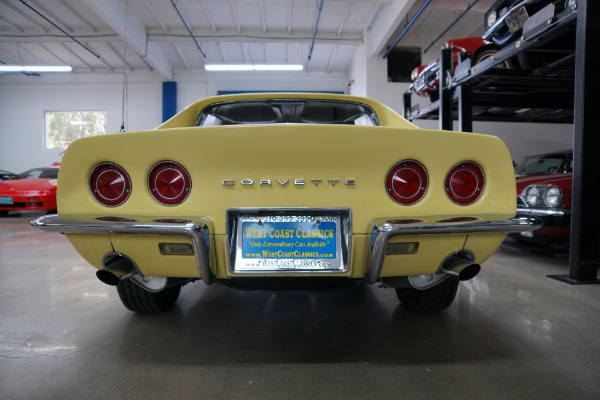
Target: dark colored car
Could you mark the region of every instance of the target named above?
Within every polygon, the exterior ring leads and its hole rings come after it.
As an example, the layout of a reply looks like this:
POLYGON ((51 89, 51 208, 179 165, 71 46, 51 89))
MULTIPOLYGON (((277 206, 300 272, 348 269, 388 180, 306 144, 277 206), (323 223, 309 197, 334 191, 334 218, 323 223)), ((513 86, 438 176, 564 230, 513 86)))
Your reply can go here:
POLYGON ((514 239, 561 247, 568 246, 570 238, 571 209, 572 199, 572 176, 573 154, 570 150, 527 156, 515 169, 517 186, 517 213, 521 215, 536 216, 543 220, 543 227, 534 232, 529 232, 509 234, 514 239))
POLYGON ((547 22, 552 20, 557 16, 565 11, 571 11, 576 9, 577 5, 577 0, 497 0, 488 10, 485 15, 484 24, 486 31, 483 36, 483 40, 488 40, 492 42, 500 48, 504 47, 518 39, 523 33, 526 23, 531 20, 529 24, 532 29, 543 24, 547 25, 547 22))

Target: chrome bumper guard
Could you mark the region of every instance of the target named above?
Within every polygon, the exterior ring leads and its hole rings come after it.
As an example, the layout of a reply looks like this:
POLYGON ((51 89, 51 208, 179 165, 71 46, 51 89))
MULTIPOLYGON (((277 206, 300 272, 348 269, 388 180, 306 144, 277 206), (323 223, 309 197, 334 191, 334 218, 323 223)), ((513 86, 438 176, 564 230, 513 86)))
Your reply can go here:
POLYGON ((410 223, 394 223, 394 220, 389 218, 376 220, 371 222, 371 248, 370 265, 365 275, 365 282, 372 284, 378 281, 386 254, 389 240, 393 237, 403 235, 444 234, 467 233, 498 233, 521 232, 530 231, 538 229, 542 226, 542 222, 539 218, 533 217, 516 217, 509 220, 457 222, 446 222, 424 223, 420 222, 410 223))
POLYGON ((210 249, 209 232, 212 231, 210 221, 202 218, 200 223, 188 222, 177 223, 173 222, 160 222, 152 221, 146 222, 134 221, 79 220, 62 218, 57 215, 48 215, 31 221, 31 226, 46 232, 51 232, 67 234, 142 234, 184 236, 191 240, 201 278, 207 285, 212 283, 213 277, 210 268, 210 249))

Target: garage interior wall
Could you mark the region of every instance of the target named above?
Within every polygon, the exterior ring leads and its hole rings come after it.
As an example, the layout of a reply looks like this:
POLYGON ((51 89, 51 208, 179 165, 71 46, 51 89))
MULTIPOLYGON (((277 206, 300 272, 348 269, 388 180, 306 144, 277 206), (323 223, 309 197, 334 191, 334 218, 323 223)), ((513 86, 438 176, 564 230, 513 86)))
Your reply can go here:
MULTIPOLYGON (((87 111, 107 111, 107 132, 118 132, 122 123, 123 74, 95 73, 91 74, 46 75, 30 77, 18 75, 0 75, 0 169, 21 172, 30 168, 49 165, 58 160, 61 150, 46 150, 44 144, 44 112, 80 110, 87 111)), ((403 107, 402 94, 408 90, 408 83, 387 82, 387 61, 380 56, 371 56, 369 47, 365 45, 356 49, 351 71, 348 76, 334 75, 279 73, 222 73, 218 74, 194 73, 176 74, 173 80, 177 82, 177 106, 179 111, 193 102, 208 96, 216 95, 219 90, 262 91, 283 91, 290 90, 313 91, 340 91, 356 95, 370 97, 380 101, 401 114, 403 107)), ((474 132, 497 135, 505 141, 515 161, 519 162, 525 155, 572 148, 573 126, 562 124, 529 124, 480 122, 474 124, 474 132)), ((125 117, 126 130, 153 128, 161 123, 162 107, 162 80, 157 74, 142 73, 127 75, 125 117)), ((414 124, 423 128, 438 129, 438 122, 414 120, 414 124)), ((415 103, 427 104, 428 98, 413 96, 415 103)))
MULTIPOLYGON (((112 133, 120 130, 122 120, 123 74, 83 74, 55 75, 47 74, 37 77, 0 75, 0 169, 16 172, 22 172, 30 168, 49 165, 58 160, 62 150, 46 150, 44 142, 44 111, 107 111, 107 132, 112 133)), ((262 91, 347 91, 348 76, 273 74, 258 73, 250 74, 225 73, 213 75, 191 74, 177 74, 174 79, 177 83, 177 105, 178 111, 192 103, 208 96, 216 95, 219 90, 262 91)), ((125 119, 125 130, 151 129, 161 124, 162 108, 162 81, 157 74, 132 74, 127 76, 125 119)))

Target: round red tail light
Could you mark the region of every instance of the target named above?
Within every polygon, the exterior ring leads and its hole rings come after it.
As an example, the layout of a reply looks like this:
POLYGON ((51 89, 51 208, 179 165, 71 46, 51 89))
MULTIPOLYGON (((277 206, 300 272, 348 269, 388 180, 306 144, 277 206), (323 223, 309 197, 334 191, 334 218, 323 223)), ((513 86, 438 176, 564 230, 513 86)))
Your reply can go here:
POLYGON ((170 161, 163 161, 156 164, 152 167, 148 176, 148 186, 150 193, 155 200, 161 204, 169 206, 174 206, 183 202, 189 196, 191 189, 191 179, 187 171, 180 164, 170 161))
POLYGON ((414 204, 421 200, 426 193, 428 188, 428 175, 423 165, 415 160, 404 160, 395 165, 387 174, 386 183, 386 189, 390 197, 396 202, 403 205, 409 205, 414 204))
POLYGON ((123 204, 128 198, 131 192, 131 181, 128 175, 123 168, 113 163, 107 162, 103 162, 96 165, 91 171, 89 179, 89 184, 91 192, 94 198, 101 204, 108 207, 114 207, 123 204))
POLYGON ((483 169, 475 162, 468 161, 460 163, 451 169, 446 178, 445 185, 446 191, 450 199, 454 202, 460 205, 468 205, 473 203, 479 199, 483 192, 485 181, 483 169))

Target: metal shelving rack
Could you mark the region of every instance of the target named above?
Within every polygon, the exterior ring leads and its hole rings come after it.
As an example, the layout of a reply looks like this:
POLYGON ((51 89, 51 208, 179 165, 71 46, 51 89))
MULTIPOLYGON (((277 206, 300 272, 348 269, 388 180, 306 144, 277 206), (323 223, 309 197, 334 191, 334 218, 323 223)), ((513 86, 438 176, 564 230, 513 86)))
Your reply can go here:
POLYGON ((517 42, 502 49, 496 56, 472 67, 468 55, 463 56, 451 77, 452 49, 443 49, 440 54, 440 76, 446 76, 450 79, 440 79, 440 99, 423 108, 411 107, 411 93, 404 94, 404 115, 409 120, 420 119, 439 120, 440 129, 453 130, 453 121, 458 120, 459 130, 471 132, 473 121, 566 123, 574 125, 574 159, 570 262, 569 275, 553 277, 572 284, 600 283, 597 276, 600 259, 600 207, 593 192, 596 185, 600 184, 600 171, 595 162, 600 145, 600 134, 595 133, 594 125, 599 125, 598 121, 591 120, 600 109, 600 80, 597 72, 600 66, 591 56, 600 37, 600 25, 591 16, 600 14, 600 1, 578 0, 576 8, 571 8, 530 30, 517 42), (494 67, 508 60, 516 64, 519 57, 531 56, 541 52, 553 55, 552 62, 546 65, 529 69, 512 68, 502 69, 494 67))

